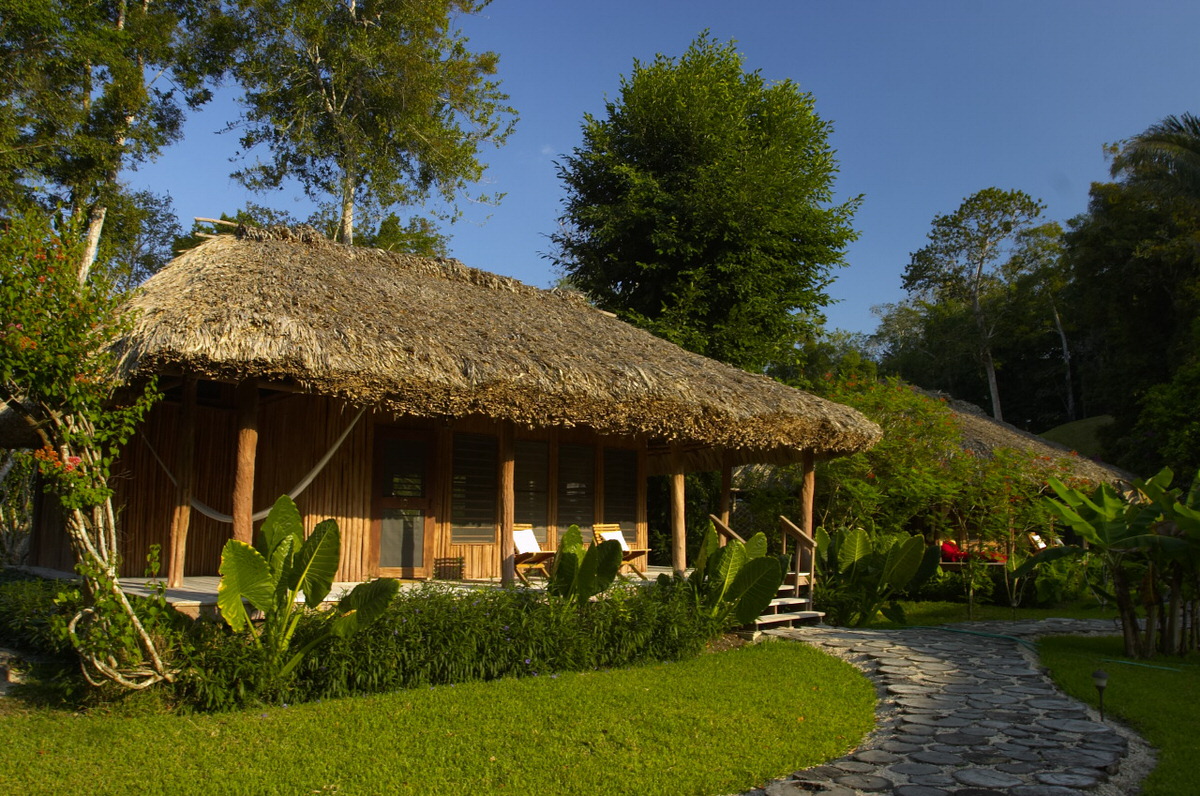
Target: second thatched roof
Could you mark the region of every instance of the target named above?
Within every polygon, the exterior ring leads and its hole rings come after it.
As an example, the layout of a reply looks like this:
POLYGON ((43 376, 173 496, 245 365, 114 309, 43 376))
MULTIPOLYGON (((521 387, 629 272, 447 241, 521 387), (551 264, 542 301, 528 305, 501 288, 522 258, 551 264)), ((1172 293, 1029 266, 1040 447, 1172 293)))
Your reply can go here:
POLYGON ((488 416, 531 427, 586 426, 605 433, 646 436, 660 447, 670 445, 693 451, 731 450, 735 462, 794 462, 808 449, 821 458, 845 455, 870 447, 881 435, 878 427, 854 410, 684 350, 595 309, 574 293, 536 288, 459 263, 334 244, 311 231, 274 231, 216 237, 180 256, 147 282, 131 306, 139 312, 133 332, 118 345, 124 374, 188 372, 223 382, 252 378, 342 398, 354 404, 425 417, 488 416))

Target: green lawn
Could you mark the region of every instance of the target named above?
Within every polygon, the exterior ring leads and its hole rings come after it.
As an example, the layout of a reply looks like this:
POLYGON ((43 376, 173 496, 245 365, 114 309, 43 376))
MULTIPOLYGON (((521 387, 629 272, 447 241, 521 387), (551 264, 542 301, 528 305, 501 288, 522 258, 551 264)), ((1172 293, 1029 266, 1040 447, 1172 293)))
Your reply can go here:
POLYGON ((683 663, 618 670, 458 685, 378 696, 217 715, 79 715, 52 709, 17 709, 11 700, 0 720, 0 792, 16 794, 124 794, 154 792, 177 794, 427 793, 608 794, 722 794, 744 790, 770 779, 836 757, 856 745, 873 726, 874 688, 851 666, 800 643, 774 642, 706 655, 683 663))
POLYGON ((1097 694, 1091 676, 1096 669, 1103 669, 1110 675, 1105 696, 1106 715, 1118 717, 1135 729, 1159 752, 1158 764, 1144 785, 1144 796, 1176 796, 1200 792, 1200 774, 1195 765, 1200 756, 1200 665, 1194 655, 1186 659, 1162 657, 1132 665, 1123 655, 1121 637, 1078 637, 1061 636, 1044 638, 1038 643, 1042 663, 1049 668, 1054 679, 1064 691, 1093 705, 1097 705, 1097 694))

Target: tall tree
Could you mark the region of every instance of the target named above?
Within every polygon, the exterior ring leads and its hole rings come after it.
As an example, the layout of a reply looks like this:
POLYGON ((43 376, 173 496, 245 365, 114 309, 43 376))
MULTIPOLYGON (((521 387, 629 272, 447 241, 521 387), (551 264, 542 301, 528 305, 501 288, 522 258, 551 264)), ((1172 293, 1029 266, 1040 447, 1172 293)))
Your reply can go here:
POLYGON ((843 248, 857 236, 849 224, 858 199, 832 206, 836 162, 828 141, 831 127, 814 112, 814 99, 788 80, 769 84, 759 72, 746 72, 733 43, 721 44, 705 33, 677 60, 659 54, 651 64, 635 62, 632 75, 621 80, 619 100, 606 103, 605 117, 584 116, 582 144, 558 166, 567 194, 551 260, 597 305, 689 349, 754 371, 790 359, 796 342, 820 324, 832 267, 843 265, 843 248))
POLYGON ((482 178, 481 145, 502 143, 512 129, 513 113, 494 79, 498 58, 493 52, 471 54, 466 37, 453 25, 458 14, 477 13, 488 0, 237 0, 234 12, 240 45, 232 72, 244 89, 241 145, 248 151, 262 144, 270 157, 241 169, 234 175, 252 190, 271 189, 294 177, 314 201, 333 199, 338 218, 338 239, 353 244, 355 207, 367 202, 379 210, 422 202, 435 193, 453 207, 461 190, 482 178))
POLYGON ((1112 165, 1112 175, 1128 183, 1141 184, 1159 193, 1183 195, 1200 201, 1200 118, 1187 112, 1179 116, 1169 116, 1125 142, 1116 150, 1112 165))
POLYGON ((1021 191, 1005 191, 993 187, 984 189, 966 198, 953 214, 935 216, 927 245, 913 254, 904 274, 902 287, 928 301, 959 301, 969 305, 975 326, 978 355, 987 377, 993 417, 1003 419, 993 351, 995 321, 987 306, 989 293, 1008 282, 1013 274, 1001 270, 1009 261, 1012 246, 1022 232, 1035 226, 1045 205, 1021 191))
POLYGON ((122 169, 153 157, 180 134, 184 104, 195 106, 209 97, 203 82, 219 65, 217 36, 202 39, 191 34, 197 24, 215 15, 218 0, 104 0, 0 0, 0 91, 6 99, 0 106, 0 181, 0 202, 10 214, 33 204, 45 206, 64 205, 73 213, 88 219, 78 270, 83 281, 95 260, 108 211, 122 189, 117 180, 122 169))

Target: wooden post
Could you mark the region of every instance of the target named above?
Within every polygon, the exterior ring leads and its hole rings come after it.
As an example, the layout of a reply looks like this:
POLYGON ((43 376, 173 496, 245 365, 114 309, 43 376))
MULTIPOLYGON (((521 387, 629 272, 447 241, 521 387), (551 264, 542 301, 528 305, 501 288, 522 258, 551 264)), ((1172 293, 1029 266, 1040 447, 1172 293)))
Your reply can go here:
POLYGON ((672 565, 675 572, 681 575, 686 571, 686 521, 685 498, 685 478, 681 459, 678 453, 673 451, 671 457, 670 489, 672 550, 672 565))
POLYGON ((513 438, 513 425, 508 422, 503 422, 499 436, 499 470, 500 538, 500 559, 501 581, 504 586, 513 585, 516 576, 515 559, 515 544, 513 535, 515 508, 515 446, 513 438))
POLYGON ((233 538, 248 544, 253 544, 253 497, 257 438, 258 388, 254 380, 245 380, 237 386, 237 448, 233 497, 233 538))
POLYGON ((812 539, 814 531, 814 519, 813 515, 815 486, 815 458, 812 450, 803 451, 802 465, 803 477, 801 486, 800 497, 801 506, 800 529, 812 539))
MULTIPOLYGON (((721 486, 719 500, 718 516, 725 527, 729 528, 731 510, 733 457, 729 449, 722 452, 721 486)), ((722 547, 728 542, 724 534, 719 534, 719 542, 722 547)))
MULTIPOLYGON (((800 530, 811 539, 815 539, 813 514, 815 487, 815 458, 812 449, 803 452, 802 463, 803 480, 801 484, 800 499, 801 507, 800 530)), ((795 564, 797 573, 794 592, 797 597, 800 593, 800 574, 803 566, 804 547, 797 539, 796 560, 795 564)), ((816 549, 811 552, 812 560, 808 562, 808 570, 811 574, 809 581, 809 595, 815 590, 815 563, 816 549)))
POLYGON ((189 529, 194 478, 195 418, 196 413, 197 379, 190 375, 185 377, 182 389, 182 402, 179 423, 179 441, 176 473, 178 478, 176 507, 173 514, 170 536, 170 548, 167 575, 167 584, 170 589, 182 587, 185 571, 187 534, 189 529))

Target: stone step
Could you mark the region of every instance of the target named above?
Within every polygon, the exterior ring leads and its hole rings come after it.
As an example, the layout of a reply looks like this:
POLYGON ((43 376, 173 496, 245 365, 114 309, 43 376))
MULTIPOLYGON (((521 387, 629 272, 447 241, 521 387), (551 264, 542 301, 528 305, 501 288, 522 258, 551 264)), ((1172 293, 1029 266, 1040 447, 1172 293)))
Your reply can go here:
POLYGON ((786 596, 784 597, 778 597, 771 600, 766 613, 778 613, 781 608, 788 608, 794 606, 801 606, 810 605, 812 601, 807 597, 802 597, 786 596))

